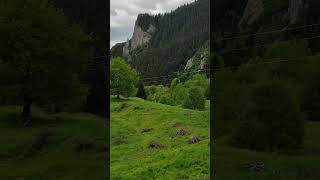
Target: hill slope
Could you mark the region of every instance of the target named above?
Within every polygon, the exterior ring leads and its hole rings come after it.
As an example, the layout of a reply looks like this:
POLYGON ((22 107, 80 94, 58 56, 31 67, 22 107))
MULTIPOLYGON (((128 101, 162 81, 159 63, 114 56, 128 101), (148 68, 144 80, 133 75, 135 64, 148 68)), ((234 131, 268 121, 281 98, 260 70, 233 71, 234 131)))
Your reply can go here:
POLYGON ((91 179, 94 180, 106 179, 106 157, 105 155, 107 146, 105 130, 106 126, 105 119, 92 115, 82 113, 80 114, 71 114, 65 113, 50 115, 43 112, 33 107, 33 124, 29 127, 18 126, 17 121, 20 117, 20 107, 11 106, 13 107, 0 107, 0 129, 1 133, 0 140, 0 179, 6 180, 25 179, 32 179, 36 180, 45 179, 53 179, 68 180, 72 179, 85 180, 91 179))
POLYGON ((209 115, 208 106, 206 111, 197 111, 189 110, 142 100, 137 98, 131 98, 127 100, 118 101, 112 98, 111 105, 111 179, 118 179, 132 177, 138 179, 142 179, 147 177, 150 179, 186 179, 190 178, 197 179, 207 179, 209 175, 209 158, 210 154, 209 139, 209 115), (200 136, 201 142, 194 144, 188 144, 188 138, 193 135, 200 136), (184 136, 174 136, 177 131, 182 128, 187 132, 184 136), (148 147, 150 142, 158 143, 163 147, 155 148, 148 147))
POLYGON ((298 155, 287 155, 279 153, 273 153, 259 152, 251 150, 234 148, 228 145, 229 137, 221 137, 216 140, 217 146, 215 153, 216 175, 216 179, 221 180, 228 180, 232 179, 243 180, 251 179, 272 180, 282 180, 293 179, 314 180, 319 179, 320 175, 318 169, 318 162, 320 162, 320 155, 319 157, 320 146, 318 142, 320 135, 320 122, 309 122, 306 127, 305 147, 304 154, 298 155), (243 164, 249 162, 257 162, 265 164, 262 171, 256 170, 251 170, 243 164))

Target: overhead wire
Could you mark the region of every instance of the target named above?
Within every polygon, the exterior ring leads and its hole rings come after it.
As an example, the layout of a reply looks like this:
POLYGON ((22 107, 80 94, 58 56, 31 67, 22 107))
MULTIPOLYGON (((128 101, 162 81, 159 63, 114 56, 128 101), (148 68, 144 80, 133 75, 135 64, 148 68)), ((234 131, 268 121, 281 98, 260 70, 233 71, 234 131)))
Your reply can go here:
POLYGON ((290 28, 285 28, 271 31, 267 31, 258 33, 254 33, 250 34, 236 36, 224 38, 219 38, 215 40, 212 41, 217 42, 218 42, 237 39, 242 39, 250 37, 265 35, 269 34, 280 33, 288 31, 296 30, 301 29, 307 28, 320 26, 320 23, 316 23, 318 24, 312 24, 300 26, 298 26, 290 28))

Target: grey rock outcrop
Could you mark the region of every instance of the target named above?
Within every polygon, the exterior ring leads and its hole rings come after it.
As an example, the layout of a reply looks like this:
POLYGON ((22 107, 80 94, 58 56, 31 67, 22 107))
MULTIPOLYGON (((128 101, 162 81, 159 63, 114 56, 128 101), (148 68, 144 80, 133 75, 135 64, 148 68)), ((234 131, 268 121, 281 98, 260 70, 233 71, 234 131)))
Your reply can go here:
POLYGON ((263 0, 248 0, 244 13, 239 23, 239 27, 250 25, 255 22, 255 21, 259 19, 259 17, 263 14, 264 10, 264 7, 263 0))
POLYGON ((124 57, 128 57, 129 56, 130 46, 130 40, 128 39, 125 44, 123 48, 123 55, 124 57))
POLYGON ((137 47, 145 45, 149 42, 151 38, 153 33, 154 33, 156 29, 151 23, 150 25, 147 31, 148 32, 143 31, 141 27, 140 26, 136 24, 134 28, 134 32, 131 40, 131 44, 130 48, 133 49, 137 48, 137 47))
POLYGON ((290 0, 289 5, 288 13, 289 19, 289 25, 298 24, 301 19, 303 15, 303 11, 307 8, 307 4, 309 4, 304 0, 290 0))

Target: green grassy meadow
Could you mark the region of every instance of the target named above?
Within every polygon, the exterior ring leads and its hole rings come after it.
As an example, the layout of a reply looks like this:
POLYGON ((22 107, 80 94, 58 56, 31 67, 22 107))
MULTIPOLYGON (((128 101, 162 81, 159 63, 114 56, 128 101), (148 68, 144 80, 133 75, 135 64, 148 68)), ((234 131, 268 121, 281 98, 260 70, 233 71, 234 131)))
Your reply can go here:
POLYGON ((106 150, 107 146, 106 139, 106 120, 90 114, 76 113, 47 114, 36 108, 32 109, 34 119, 31 126, 27 127, 23 127, 17 123, 20 113, 21 107, 11 107, 0 107, 0 129, 1 133, 0 140, 0 179, 5 180, 45 180, 49 179, 62 180, 100 180, 106 178, 106 150))
POLYGON ((110 138, 111 144, 111 179, 209 179, 209 156, 210 158, 209 133, 210 129, 209 122, 209 100, 206 104, 206 110, 200 111, 185 109, 180 107, 161 104, 136 98, 123 99, 119 100, 111 97, 111 134, 110 138), (194 135, 200 137, 200 142, 193 144, 188 143, 189 137, 194 135), (175 136, 176 132, 182 128, 187 132, 184 136, 175 136), (147 147, 152 141, 162 146, 158 148, 153 148, 147 147))
POLYGON ((228 137, 219 137, 216 142, 214 157, 216 160, 215 165, 216 169, 215 180, 291 180, 316 180, 320 179, 320 145, 319 141, 320 135, 320 122, 309 122, 306 127, 305 144, 304 152, 300 155, 286 155, 278 153, 269 153, 252 151, 250 150, 233 148, 228 145, 228 137), (251 171, 243 166, 243 164, 251 161, 256 161, 264 164, 264 171, 251 171))

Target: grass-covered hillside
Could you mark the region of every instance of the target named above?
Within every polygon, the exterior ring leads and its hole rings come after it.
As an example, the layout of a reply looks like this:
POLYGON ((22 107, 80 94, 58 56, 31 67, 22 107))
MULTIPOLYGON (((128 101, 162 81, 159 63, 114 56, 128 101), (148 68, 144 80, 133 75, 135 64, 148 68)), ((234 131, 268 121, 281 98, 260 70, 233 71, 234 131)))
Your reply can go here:
POLYGON ((209 142, 210 138, 209 133, 209 102, 206 103, 206 110, 202 111, 184 109, 176 106, 172 106, 144 100, 138 98, 120 99, 111 98, 111 138, 111 179, 209 179, 209 165, 210 149, 209 142), (196 143, 189 143, 190 138, 196 143))
POLYGON ((309 122, 306 126, 305 147, 302 154, 298 155, 287 155, 279 153, 273 153, 259 152, 251 150, 235 148, 231 147, 227 142, 229 137, 225 136, 217 139, 215 148, 214 159, 216 159, 215 165, 216 169, 215 180, 257 180, 255 179, 264 180, 318 180, 320 177, 319 167, 320 158, 319 154, 320 150, 319 138, 320 138, 320 122, 309 122))
POLYGON ((93 115, 81 113, 75 114, 66 113, 56 114, 47 114, 36 108, 33 108, 33 120, 31 125, 27 127, 23 127, 17 123, 20 117, 21 107, 10 106, 5 107, 0 107, 0 179, 5 180, 43 180, 47 179, 72 180, 97 180, 106 179, 106 120, 93 115))

